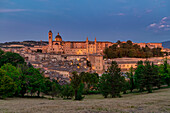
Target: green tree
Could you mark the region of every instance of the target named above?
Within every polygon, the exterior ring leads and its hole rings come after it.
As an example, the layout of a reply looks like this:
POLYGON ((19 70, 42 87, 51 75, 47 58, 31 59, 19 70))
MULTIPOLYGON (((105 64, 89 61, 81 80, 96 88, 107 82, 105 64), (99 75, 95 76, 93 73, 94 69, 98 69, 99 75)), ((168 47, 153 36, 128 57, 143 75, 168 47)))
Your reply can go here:
POLYGON ((99 87, 102 94, 106 99, 109 94, 113 97, 111 98, 116 97, 121 97, 120 92, 121 92, 124 85, 125 79, 122 75, 121 77, 121 71, 119 67, 118 69, 118 65, 114 60, 109 68, 107 73, 102 75, 102 76, 99 81, 99 87))
POLYGON ((16 90, 17 86, 16 85, 12 79, 13 78, 8 77, 10 76, 5 75, 5 71, 1 69, 0 70, 0 96, 1 98, 5 98, 11 96, 13 96, 16 90))
POLYGON ((52 89, 51 91, 51 95, 54 100, 54 96, 55 98, 58 94, 59 96, 60 90, 60 85, 58 83, 54 82, 52 82, 51 90, 52 89))
POLYGON ((109 82, 111 87, 110 95, 111 93, 112 98, 117 96, 120 97, 121 96, 120 93, 122 89, 124 80, 122 76, 121 75, 121 70, 122 69, 118 68, 118 66, 117 62, 113 61, 112 62, 112 63, 110 67, 109 68, 109 72, 110 78, 109 82))
POLYGON ((156 64, 155 66, 152 62, 152 71, 154 80, 153 81, 153 86, 157 86, 160 90, 160 87, 162 83, 161 79, 162 80, 160 73, 159 75, 159 68, 156 64))
POLYGON ((0 59, 1 57, 4 53, 4 51, 0 49, 0 59))
POLYGON ((91 88, 95 88, 93 87, 98 83, 99 79, 98 74, 96 73, 90 73, 86 72, 88 73, 82 72, 81 71, 80 76, 82 81, 85 85, 85 86, 87 93, 91 88))
POLYGON ((167 62, 167 59, 165 59, 164 62, 164 64, 159 67, 159 72, 163 80, 161 80, 169 86, 170 86, 170 66, 167 62))
POLYGON ((16 85, 17 87, 17 89, 15 93, 15 96, 18 96, 21 90, 21 83, 20 78, 20 74, 18 70, 15 66, 11 66, 13 65, 8 63, 6 64, 5 64, 0 68, 3 70, 4 70, 6 76, 9 76, 13 81, 16 85))
POLYGON ((78 93, 79 87, 80 89, 80 85, 82 82, 81 77, 75 70, 73 73, 72 71, 72 76, 70 77, 71 81, 71 86, 73 87, 75 96, 75 100, 80 100, 78 93))
POLYGON ((109 78, 110 80, 110 76, 107 72, 107 74, 102 74, 102 75, 99 80, 99 89, 101 93, 104 97, 105 98, 107 98, 110 92, 111 88, 109 85, 110 85, 109 78))
POLYGON ((27 72, 29 68, 26 64, 19 64, 17 67, 18 70, 20 74, 20 78, 19 79, 21 83, 20 89, 21 87, 20 94, 23 98, 25 94, 28 90, 28 86, 29 82, 28 80, 29 76, 28 78, 29 75, 27 75, 27 72))
POLYGON ((66 97, 68 99, 73 97, 74 91, 71 85, 69 84, 64 85, 62 86, 62 90, 61 94, 64 99, 66 97))
POLYGON ((160 81, 155 80, 160 78, 156 78, 160 76, 158 76, 158 72, 156 67, 152 62, 152 66, 149 61, 145 61, 145 63, 144 63, 145 65, 138 65, 138 66, 135 72, 135 81, 136 87, 140 90, 138 91, 143 91, 145 87, 149 94, 150 93, 152 92, 152 88, 154 85, 154 84, 159 87, 160 83, 155 83, 160 81))
POLYGON ((27 70, 27 73, 28 77, 27 75, 28 79, 28 90, 31 94, 31 95, 36 92, 37 92, 37 96, 39 96, 41 91, 42 91, 42 90, 44 83, 44 77, 42 76, 42 72, 41 74, 39 70, 32 67, 27 70))
POLYGON ((9 52, 4 53, 2 56, 1 54, 0 63, 0 67, 7 63, 9 63, 13 65, 14 66, 18 66, 16 65, 25 63, 24 58, 19 55, 20 54, 9 52))
POLYGON ((149 61, 145 61, 144 72, 144 83, 146 88, 149 94, 150 93, 152 92, 152 89, 154 81, 154 75, 152 66, 151 66, 149 61))
POLYGON ((134 81, 133 68, 134 67, 131 67, 129 72, 127 74, 128 77, 130 81, 129 80, 129 85, 131 92, 132 92, 135 87, 134 81))
POLYGON ((145 86, 144 79, 144 66, 142 65, 138 65, 137 69, 136 69, 134 77, 135 83, 136 88, 139 89, 140 93, 141 92, 143 91, 145 86))
POLYGON ((125 80, 125 78, 126 77, 122 76, 122 80, 121 80, 123 85, 122 88, 123 95, 124 94, 128 93, 127 92, 128 89, 129 91, 130 87, 129 81, 125 80))

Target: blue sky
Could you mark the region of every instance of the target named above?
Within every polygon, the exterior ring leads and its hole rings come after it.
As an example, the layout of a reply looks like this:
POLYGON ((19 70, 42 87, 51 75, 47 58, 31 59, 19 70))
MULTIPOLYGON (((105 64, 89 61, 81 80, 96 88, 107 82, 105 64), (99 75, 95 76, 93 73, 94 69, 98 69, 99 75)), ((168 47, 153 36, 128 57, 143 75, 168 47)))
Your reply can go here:
POLYGON ((124 41, 128 40, 132 40, 134 42, 160 42, 170 40, 170 0, 0 0, 0 42, 12 41, 35 40, 48 40, 47 35, 49 30, 52 30, 53 34, 53 39, 58 32, 59 32, 62 37, 64 41, 73 40, 86 40, 87 35, 89 38, 89 40, 94 40, 96 36, 96 39, 102 41, 110 41, 115 42, 118 40, 124 41))

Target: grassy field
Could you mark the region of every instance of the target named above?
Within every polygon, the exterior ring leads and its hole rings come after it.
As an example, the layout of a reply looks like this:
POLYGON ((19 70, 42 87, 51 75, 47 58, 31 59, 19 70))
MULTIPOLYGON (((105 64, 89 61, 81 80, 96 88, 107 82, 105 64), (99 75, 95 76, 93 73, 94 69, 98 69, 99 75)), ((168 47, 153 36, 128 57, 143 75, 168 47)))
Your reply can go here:
POLYGON ((121 95, 124 97, 120 98, 109 98, 105 99, 100 95, 92 95, 86 96, 86 98, 82 101, 65 100, 59 99, 54 100, 29 98, 9 98, 6 100, 0 100, 0 112, 4 113, 12 112, 33 113, 52 113, 56 112, 69 113, 75 113, 79 112, 88 113, 97 113, 101 112, 103 113, 124 112, 139 112, 146 113, 151 112, 159 113, 163 112, 167 113, 170 112, 170 88, 166 88, 168 89, 155 90, 154 93, 149 94, 145 93, 140 94, 138 93, 121 95))

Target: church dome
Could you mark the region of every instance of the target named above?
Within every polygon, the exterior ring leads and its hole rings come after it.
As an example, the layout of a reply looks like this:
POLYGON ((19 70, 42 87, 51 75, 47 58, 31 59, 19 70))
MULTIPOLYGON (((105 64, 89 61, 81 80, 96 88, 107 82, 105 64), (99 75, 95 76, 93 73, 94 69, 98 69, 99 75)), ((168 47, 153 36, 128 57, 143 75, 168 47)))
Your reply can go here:
POLYGON ((62 38, 59 34, 58 32, 58 34, 55 38, 55 41, 62 41, 62 38))

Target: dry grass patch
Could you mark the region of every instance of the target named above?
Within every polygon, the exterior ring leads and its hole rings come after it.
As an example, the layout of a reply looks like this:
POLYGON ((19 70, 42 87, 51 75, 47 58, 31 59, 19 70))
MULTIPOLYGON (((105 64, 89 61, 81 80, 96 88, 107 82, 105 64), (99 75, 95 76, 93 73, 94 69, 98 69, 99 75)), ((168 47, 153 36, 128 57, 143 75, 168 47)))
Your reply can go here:
POLYGON ((153 112, 157 113, 164 112, 170 112, 170 88, 165 89, 157 90, 150 94, 144 93, 136 95, 137 94, 129 94, 121 95, 124 97, 120 98, 109 98, 105 99, 100 95, 90 95, 86 96, 84 100, 82 101, 65 100, 57 99, 53 100, 43 99, 39 99, 33 98, 35 99, 27 98, 10 98, 6 100, 0 100, 0 112, 12 112, 21 113, 19 112, 26 113, 52 113, 56 112, 63 113, 75 113, 79 112, 86 113, 92 113, 90 112, 96 113, 103 112, 101 113, 124 112, 142 112, 140 113, 147 112, 153 112))

